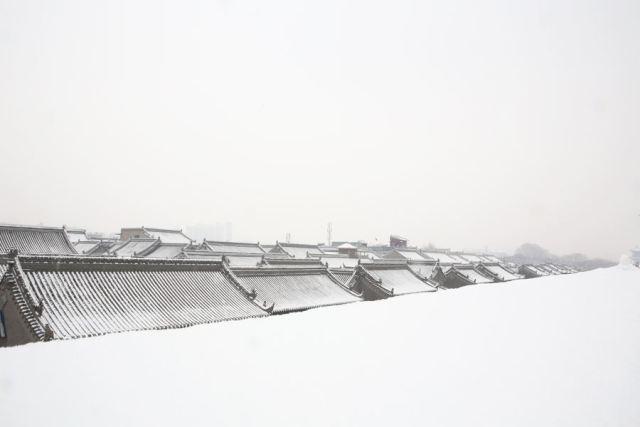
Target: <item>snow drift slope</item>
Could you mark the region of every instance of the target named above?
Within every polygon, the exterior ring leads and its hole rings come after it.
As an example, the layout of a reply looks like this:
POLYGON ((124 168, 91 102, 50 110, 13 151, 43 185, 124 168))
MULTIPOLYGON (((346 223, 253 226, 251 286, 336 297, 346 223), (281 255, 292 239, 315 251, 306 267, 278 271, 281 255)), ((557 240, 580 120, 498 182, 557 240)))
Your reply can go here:
POLYGON ((291 315, 202 326, 179 330, 143 332, 72 341, 37 344, 0 350, 0 424, 4 426, 41 425, 53 426, 180 425, 427 425, 580 425, 640 425, 640 269, 617 267, 593 272, 498 284, 479 285, 435 294, 417 294, 376 302, 352 304, 291 315))

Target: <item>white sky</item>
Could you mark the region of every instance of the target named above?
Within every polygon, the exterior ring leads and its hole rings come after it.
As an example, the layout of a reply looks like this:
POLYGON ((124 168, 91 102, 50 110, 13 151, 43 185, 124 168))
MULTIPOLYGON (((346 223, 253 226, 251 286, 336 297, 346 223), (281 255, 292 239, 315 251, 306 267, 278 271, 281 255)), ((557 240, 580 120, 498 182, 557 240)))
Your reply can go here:
POLYGON ((0 221, 76 225, 107 232, 134 225, 178 226, 233 221, 233 239, 273 241, 290 232, 294 241, 325 241, 327 221, 333 223, 334 239, 387 239, 390 232, 407 236, 414 244, 433 242, 443 247, 509 250, 529 240, 560 254, 577 251, 612 258, 640 242, 640 1, 531 1, 385 2, 215 1, 0 1, 0 178, 3 184, 0 221))

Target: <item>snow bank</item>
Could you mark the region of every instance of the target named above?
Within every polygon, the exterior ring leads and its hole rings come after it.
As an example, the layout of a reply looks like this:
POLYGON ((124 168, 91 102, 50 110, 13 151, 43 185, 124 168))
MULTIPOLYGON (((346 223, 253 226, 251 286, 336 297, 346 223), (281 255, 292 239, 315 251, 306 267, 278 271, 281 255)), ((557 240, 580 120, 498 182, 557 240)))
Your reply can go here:
POLYGON ((12 426, 233 425, 238 426, 299 425, 388 425, 563 426, 640 425, 640 269, 614 268, 591 272, 498 284, 479 285, 433 294, 417 294, 376 302, 351 304, 290 315, 202 326, 179 330, 132 333, 81 340, 36 344, 0 350, 0 426, 12 426))

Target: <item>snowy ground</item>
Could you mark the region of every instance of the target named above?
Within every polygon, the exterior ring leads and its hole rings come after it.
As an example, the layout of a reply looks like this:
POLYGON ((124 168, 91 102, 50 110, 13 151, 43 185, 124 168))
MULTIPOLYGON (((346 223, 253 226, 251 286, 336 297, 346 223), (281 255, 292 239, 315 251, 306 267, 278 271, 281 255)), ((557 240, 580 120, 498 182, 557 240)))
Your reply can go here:
POLYGON ((0 350, 0 426, 97 426, 145 425, 162 426, 193 425, 221 426, 310 425, 403 426, 407 425, 562 426, 640 426, 640 269, 617 267, 611 269, 502 284, 481 285, 432 294, 403 296, 380 302, 351 304, 290 315, 201 326, 180 330, 122 334, 90 339, 31 345, 0 350))

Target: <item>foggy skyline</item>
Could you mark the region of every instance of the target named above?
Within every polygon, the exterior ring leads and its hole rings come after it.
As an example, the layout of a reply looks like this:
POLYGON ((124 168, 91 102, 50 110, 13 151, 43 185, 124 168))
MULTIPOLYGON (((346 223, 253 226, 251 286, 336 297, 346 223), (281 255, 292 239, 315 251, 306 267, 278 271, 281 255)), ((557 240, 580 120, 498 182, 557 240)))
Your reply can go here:
POLYGON ((233 222, 233 240, 272 243, 290 233, 292 242, 325 242, 327 222, 333 222, 333 240, 387 240, 390 233, 402 235, 415 245, 431 243, 448 248, 511 251, 524 242, 537 243, 558 255, 578 252, 614 260, 640 242, 640 29, 640 3, 631 1, 561 1, 518 4, 501 1, 443 3, 406 1, 300 4, 294 1, 142 2, 22 1, 0 0, 0 177, 3 187, 0 222, 76 226, 107 232, 130 226, 185 227, 191 225, 233 222))

